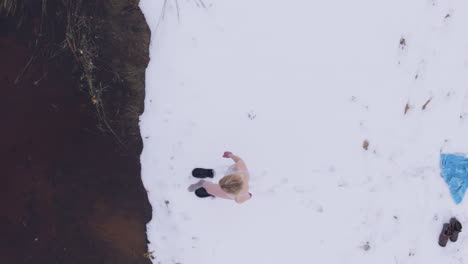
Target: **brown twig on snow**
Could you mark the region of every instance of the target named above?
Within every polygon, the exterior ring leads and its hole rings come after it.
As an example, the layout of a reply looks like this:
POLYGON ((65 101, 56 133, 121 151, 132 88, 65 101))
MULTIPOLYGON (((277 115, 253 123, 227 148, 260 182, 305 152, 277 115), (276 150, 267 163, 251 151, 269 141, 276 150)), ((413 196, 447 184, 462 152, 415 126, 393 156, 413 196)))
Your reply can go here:
POLYGON ((423 106, 422 105, 422 110, 425 110, 428 104, 431 102, 432 98, 429 98, 423 106))
POLYGON ((409 111, 410 107, 408 103, 407 103, 404 110, 404 114, 405 114, 409 111))

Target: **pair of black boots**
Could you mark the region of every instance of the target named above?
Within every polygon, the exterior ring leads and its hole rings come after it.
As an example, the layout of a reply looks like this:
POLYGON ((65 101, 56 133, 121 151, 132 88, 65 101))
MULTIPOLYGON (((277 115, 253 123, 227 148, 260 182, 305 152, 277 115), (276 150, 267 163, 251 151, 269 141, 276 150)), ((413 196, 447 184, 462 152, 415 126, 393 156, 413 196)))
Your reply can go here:
POLYGON ((456 242, 458 238, 459 233, 462 231, 462 226, 460 222, 459 222, 455 217, 451 218, 449 223, 444 223, 443 228, 439 237, 439 244, 442 248, 446 246, 449 239, 453 242, 456 242))

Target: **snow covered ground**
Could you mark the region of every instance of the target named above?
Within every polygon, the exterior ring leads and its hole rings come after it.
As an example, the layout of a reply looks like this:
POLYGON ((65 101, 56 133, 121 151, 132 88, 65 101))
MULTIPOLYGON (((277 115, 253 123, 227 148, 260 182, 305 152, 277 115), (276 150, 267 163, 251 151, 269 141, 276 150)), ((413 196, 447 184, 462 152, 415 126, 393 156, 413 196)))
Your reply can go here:
POLYGON ((468 236, 463 232, 457 242, 442 248, 436 243, 443 223, 456 215, 462 223, 468 224, 467 201, 455 205, 440 174, 440 152, 468 152, 468 2, 461 0, 400 0, 386 1, 364 0, 283 1, 273 0, 141 0, 141 6, 152 32, 151 61, 147 71, 145 113, 140 117, 144 148, 141 158, 143 179, 153 206, 153 219, 148 226, 149 247, 156 258, 153 262, 162 264, 355 263, 466 263, 468 259, 468 236), (252 199, 243 204, 221 199, 199 199, 185 189, 196 180, 189 175, 194 167, 215 168, 220 176, 230 162, 220 157, 226 149, 243 157, 250 169, 252 199), (367 151, 362 147, 366 139, 369 143, 367 151))

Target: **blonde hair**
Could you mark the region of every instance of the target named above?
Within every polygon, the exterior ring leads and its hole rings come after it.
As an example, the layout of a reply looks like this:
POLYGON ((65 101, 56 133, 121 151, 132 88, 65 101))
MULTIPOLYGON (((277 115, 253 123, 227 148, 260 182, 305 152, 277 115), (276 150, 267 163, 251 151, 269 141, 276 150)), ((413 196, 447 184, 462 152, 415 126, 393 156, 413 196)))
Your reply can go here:
POLYGON ((241 175, 237 174, 230 174, 225 176, 219 180, 219 184, 222 190, 230 194, 237 195, 241 190, 243 186, 243 180, 241 175))

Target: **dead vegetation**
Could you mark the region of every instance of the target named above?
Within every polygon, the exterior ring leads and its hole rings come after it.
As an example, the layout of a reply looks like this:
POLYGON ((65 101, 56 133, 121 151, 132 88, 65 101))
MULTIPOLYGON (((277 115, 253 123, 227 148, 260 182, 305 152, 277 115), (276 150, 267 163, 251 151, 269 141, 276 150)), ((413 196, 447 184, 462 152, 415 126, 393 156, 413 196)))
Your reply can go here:
POLYGON ((432 98, 429 98, 423 106, 422 105, 422 110, 425 110, 428 104, 431 102, 432 98))
POLYGON ((404 110, 404 114, 408 114, 406 113, 410 110, 410 106, 408 102, 405 106, 404 110))
POLYGON ((367 151, 369 147, 369 141, 368 140, 364 140, 363 143, 362 148, 363 146, 363 149, 367 151))
POLYGON ((399 42, 400 49, 404 50, 406 47, 406 39, 403 37, 402 36, 399 42))
POLYGON ((81 70, 81 75, 80 79, 82 83, 81 85, 87 88, 91 102, 95 107, 97 116, 100 123, 100 127, 103 131, 107 131, 114 135, 119 144, 123 145, 119 137, 110 124, 106 114, 103 98, 103 94, 107 87, 97 80, 96 75, 97 65, 96 61, 99 57, 100 47, 96 41, 98 37, 96 33, 100 26, 100 21, 97 21, 93 14, 85 14, 85 4, 83 0, 63 0, 65 4, 65 15, 66 23, 64 44, 73 55, 81 70))
POLYGON ((103 67, 100 61, 102 42, 98 35, 102 28, 103 21, 97 14, 96 1, 72 0, 49 1, 45 0, 38 1, 18 0, 0 0, 0 15, 14 18, 18 28, 25 27, 32 28, 33 39, 31 43, 33 52, 26 64, 15 80, 15 84, 19 84, 28 71, 40 58, 50 63, 54 61, 62 62, 71 56, 76 66, 74 76, 78 76, 79 85, 81 90, 86 91, 89 95, 89 103, 94 106, 98 122, 98 128, 105 133, 111 133, 120 145, 124 145, 114 130, 107 115, 105 101, 102 96, 109 87, 107 83, 103 83, 98 76, 103 67))
POLYGON ((153 256, 154 251, 150 251, 150 252, 145 253, 143 256, 148 259, 152 260, 155 259, 154 254, 153 256))

